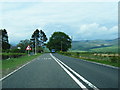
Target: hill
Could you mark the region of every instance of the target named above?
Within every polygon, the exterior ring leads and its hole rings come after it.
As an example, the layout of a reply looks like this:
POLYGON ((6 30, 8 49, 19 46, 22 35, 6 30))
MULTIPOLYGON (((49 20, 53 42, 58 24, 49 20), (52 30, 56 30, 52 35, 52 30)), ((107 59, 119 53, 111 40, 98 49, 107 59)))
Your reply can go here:
POLYGON ((117 52, 118 50, 118 40, 120 40, 120 38, 116 38, 118 39, 108 40, 88 40, 74 41, 72 43, 72 51, 86 51, 101 52, 117 52))

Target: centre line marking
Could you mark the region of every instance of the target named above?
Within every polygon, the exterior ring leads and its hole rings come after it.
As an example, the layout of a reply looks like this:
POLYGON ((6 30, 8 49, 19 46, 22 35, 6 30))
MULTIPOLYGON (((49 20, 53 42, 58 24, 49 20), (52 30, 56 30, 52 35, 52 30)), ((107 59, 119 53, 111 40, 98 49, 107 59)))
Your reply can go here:
POLYGON ((69 67, 57 58, 54 56, 50 53, 52 57, 53 56, 55 58, 56 58, 57 61, 59 62, 72 72, 83 81, 89 86, 95 90, 99 90, 99 89, 87 80, 81 76, 76 72, 69 67))
POLYGON ((75 77, 71 72, 70 72, 59 62, 57 60, 50 52, 51 57, 61 66, 61 67, 73 80, 83 89, 89 90, 75 77))

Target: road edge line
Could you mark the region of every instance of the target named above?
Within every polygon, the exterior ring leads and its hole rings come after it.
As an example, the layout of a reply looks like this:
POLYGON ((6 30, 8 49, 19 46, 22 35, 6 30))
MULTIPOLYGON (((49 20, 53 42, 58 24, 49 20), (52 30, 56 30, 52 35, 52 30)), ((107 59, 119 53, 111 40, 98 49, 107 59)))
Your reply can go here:
POLYGON ((81 60, 95 64, 100 65, 106 67, 107 67, 115 69, 119 69, 119 67, 117 67, 105 64, 95 62, 91 61, 83 60, 85 59, 79 59, 81 60))
POLYGON ((37 58, 33 59, 32 61, 28 62, 20 67, 11 72, 2 78, 0 78, 0 81, 2 81, 13 74, 27 65, 32 62, 36 60, 37 58))
POLYGON ((58 61, 57 60, 50 52, 50 56, 58 63, 58 66, 59 64, 61 68, 74 80, 82 89, 85 88, 86 88, 86 90, 88 89, 74 76, 70 71, 69 71, 58 61))
POLYGON ((54 56, 57 60, 67 68, 77 76, 90 87, 96 90, 100 90, 90 82, 84 78, 84 77, 80 75, 68 66, 61 61, 57 58, 54 56))
MULTIPOLYGON (((64 55, 62 56, 64 56, 72 58, 79 59, 83 61, 89 62, 95 64, 107 67, 115 69, 119 69, 120 67, 112 66, 113 65, 104 64, 92 61, 90 61, 83 59, 72 57, 64 55)), ((61 54, 60 53, 60 55, 61 55, 61 54)))

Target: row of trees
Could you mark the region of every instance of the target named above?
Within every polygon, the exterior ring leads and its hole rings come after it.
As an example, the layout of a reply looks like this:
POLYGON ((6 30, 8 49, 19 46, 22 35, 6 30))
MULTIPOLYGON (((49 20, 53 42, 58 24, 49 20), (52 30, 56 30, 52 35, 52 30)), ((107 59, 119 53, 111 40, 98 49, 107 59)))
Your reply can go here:
POLYGON ((20 49, 19 51, 24 52, 25 52, 26 47, 29 45, 31 46, 29 47, 31 47, 33 52, 43 52, 43 48, 42 47, 46 44, 44 43, 48 40, 44 32, 41 30, 36 29, 33 33, 30 40, 26 39, 27 40, 21 40, 19 44, 16 46, 21 48, 20 49))
MULTIPOLYGON (((16 48, 12 48, 11 52, 12 51, 13 52, 17 52, 24 53, 27 46, 30 45, 30 48, 31 46, 33 52, 43 52, 43 48, 41 47, 47 46, 47 47, 51 52, 53 48, 55 51, 67 51, 70 47, 71 49, 71 44, 72 40, 71 39, 68 35, 63 32, 54 32, 47 43, 48 44, 44 43, 48 40, 44 32, 41 30, 36 29, 31 36, 31 38, 29 41, 28 39, 22 40, 18 43, 20 44, 17 44, 16 48)), ((9 50, 11 45, 9 43, 7 31, 4 29, 2 29, 0 30, 1 34, 0 33, 2 40, 1 38, 2 42, 1 40, 2 44, 2 48, 4 51, 7 50, 5 51, 9 50)))

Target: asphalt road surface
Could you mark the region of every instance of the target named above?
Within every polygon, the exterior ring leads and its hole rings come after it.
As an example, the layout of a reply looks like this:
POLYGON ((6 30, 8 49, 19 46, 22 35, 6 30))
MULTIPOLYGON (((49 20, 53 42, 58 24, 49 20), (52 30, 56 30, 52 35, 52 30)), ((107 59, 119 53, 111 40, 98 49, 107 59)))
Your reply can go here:
POLYGON ((118 69, 100 65, 93 63, 92 63, 78 59, 73 58, 69 57, 54 53, 53 54, 49 53, 47 53, 42 55, 35 60, 25 66, 11 75, 6 78, 2 80, 2 88, 72 88, 91 89, 95 89, 95 90, 103 88, 109 88, 113 89, 114 88, 118 88, 118 69))

